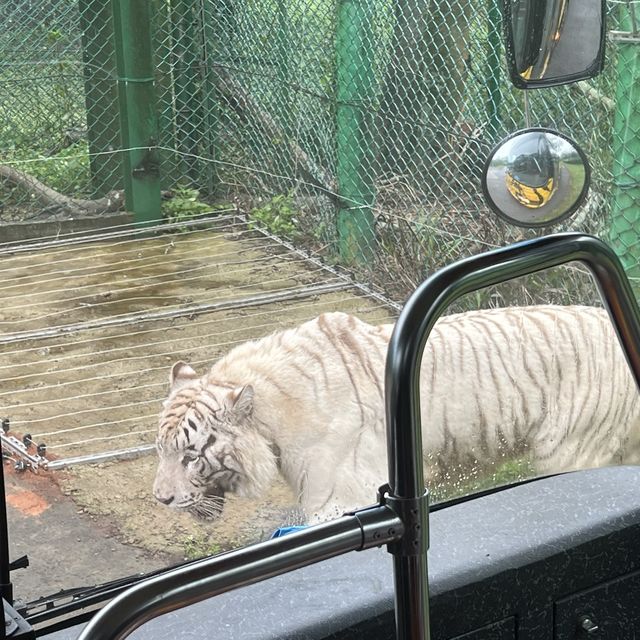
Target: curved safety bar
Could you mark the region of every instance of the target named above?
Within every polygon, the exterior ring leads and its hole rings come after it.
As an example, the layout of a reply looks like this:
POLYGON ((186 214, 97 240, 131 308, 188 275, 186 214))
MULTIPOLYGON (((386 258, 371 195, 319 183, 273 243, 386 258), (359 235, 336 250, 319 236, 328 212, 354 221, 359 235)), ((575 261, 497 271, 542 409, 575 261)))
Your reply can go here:
MULTIPOLYGON (((385 390, 389 471, 389 495, 408 502, 415 501, 424 496, 424 486, 419 383, 421 361, 427 338, 437 319, 451 303, 465 294, 515 278, 573 261, 580 261, 588 267, 595 279, 620 341, 637 384, 640 389, 640 313, 631 288, 618 257, 606 244, 594 237, 575 232, 548 236, 499 249, 460 261, 442 269, 425 281, 409 298, 401 313, 392 335, 387 356, 385 390)), ((394 560, 397 638, 429 638, 427 559, 428 508, 422 542, 424 552, 413 556, 396 552, 394 560)))
POLYGON ((79 640, 122 640, 144 623, 158 616, 230 590, 247 585, 354 550, 361 550, 393 541, 402 537, 404 530, 402 522, 388 507, 379 505, 363 509, 329 522, 278 538, 225 553, 179 568, 137 584, 116 598, 95 615, 79 636, 79 640))

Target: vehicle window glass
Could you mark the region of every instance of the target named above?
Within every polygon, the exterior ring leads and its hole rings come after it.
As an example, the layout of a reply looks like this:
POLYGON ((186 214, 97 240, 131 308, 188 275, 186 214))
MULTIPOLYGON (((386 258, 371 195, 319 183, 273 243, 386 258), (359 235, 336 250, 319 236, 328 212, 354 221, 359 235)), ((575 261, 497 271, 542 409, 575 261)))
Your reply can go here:
MULTIPOLYGON (((4 350, 4 358, 14 362, 14 399, 8 436, 23 436, 27 423, 32 432, 28 450, 36 456, 36 445, 46 441, 50 469, 37 472, 15 470, 20 457, 11 453, 5 468, 13 559, 28 553, 32 568, 13 572, 17 591, 25 600, 161 568, 264 539, 374 501, 377 487, 386 480, 385 438, 380 391, 384 353, 376 339, 388 340, 391 329, 372 328, 395 320, 391 311, 375 305, 368 309, 358 302, 358 326, 346 315, 327 315, 313 330, 305 367, 282 360, 265 386, 257 377, 248 385, 199 385, 210 350, 226 358, 223 369, 233 378, 253 357, 262 376, 284 343, 295 349, 305 346, 280 332, 309 323, 303 308, 300 317, 262 310, 251 319, 231 313, 214 321, 225 344, 206 346, 202 364, 195 365, 205 336, 188 339, 186 353, 193 365, 172 365, 179 355, 162 348, 157 372, 143 359, 131 374, 113 363, 93 381, 86 375, 63 404, 46 402, 47 394, 58 394, 79 370, 77 356, 88 353, 97 363, 103 358, 99 344, 130 354, 133 332, 105 328, 70 339, 37 340, 4 350), (93 438, 82 428, 99 423, 85 397, 102 398, 115 391, 121 407, 93 438), (126 443, 149 449, 122 456, 108 434, 115 434, 131 403, 135 410, 124 433, 126 443), (154 392, 138 404, 128 401, 124 380, 140 395, 148 380, 154 392), (38 374, 35 387, 26 383, 45 354, 54 374, 38 374), (269 419, 286 432, 285 438, 262 436, 269 419), (176 508, 195 495, 200 497, 188 508, 176 508), (31 390, 30 402, 22 400, 21 388, 31 390), (82 455, 97 455, 97 460, 82 460, 82 455), (227 357, 240 353, 235 363, 227 357)), ((436 326, 428 342, 423 361, 423 436, 428 484, 435 502, 544 474, 622 462, 632 458, 639 409, 635 389, 615 337, 589 277, 578 264, 494 288, 460 300, 436 326)), ((158 345, 182 339, 183 324, 152 322, 144 326, 158 345)), ((208 329, 206 317, 190 322, 208 329)))

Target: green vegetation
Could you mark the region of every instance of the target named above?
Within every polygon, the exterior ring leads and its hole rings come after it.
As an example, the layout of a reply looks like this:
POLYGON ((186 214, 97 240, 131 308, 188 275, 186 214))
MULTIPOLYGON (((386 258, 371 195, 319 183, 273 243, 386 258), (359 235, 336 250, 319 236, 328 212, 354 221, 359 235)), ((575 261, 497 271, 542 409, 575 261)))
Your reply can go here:
POLYGON ((90 181, 90 172, 87 142, 83 140, 59 151, 55 156, 55 159, 45 158, 17 167, 21 170, 33 176, 51 188, 64 194, 77 194, 85 191, 90 181))
MULTIPOLYGON (((162 207, 164 219, 182 224, 213 209, 206 202, 219 197, 254 203, 249 219, 278 236, 289 238, 332 263, 339 261, 336 210, 342 199, 323 195, 315 182, 348 197, 350 180, 361 175, 364 186, 352 199, 376 217, 362 243, 375 245, 357 274, 400 302, 429 274, 456 259, 537 234, 507 228, 488 212, 479 193, 478 176, 484 157, 502 135, 525 126, 525 94, 530 124, 554 127, 576 138, 589 155, 594 177, 593 193, 605 204, 580 222, 582 229, 605 236, 611 187, 612 108, 616 82, 614 58, 605 74, 590 83, 525 93, 508 86, 493 1, 476 6, 464 0, 398 5, 387 0, 352 4, 360 17, 345 20, 346 28, 357 19, 364 28, 361 46, 344 47, 341 66, 336 54, 338 6, 325 0, 251 0, 233 4, 225 0, 190 23, 190 3, 158 3, 152 21, 157 84, 161 187, 184 183, 162 207), (356 96, 340 90, 340 68, 356 81, 367 79, 356 96), (359 136, 345 135, 337 114, 363 122, 359 136), (200 68, 200 60, 220 62, 200 68), (371 153, 359 153, 364 144, 371 153)), ((98 2, 70 3, 62 0, 39 3, 5 3, 0 11, 11 28, 0 34, 0 159, 68 196, 93 197, 123 186, 122 138, 118 133, 116 78, 109 48, 113 38, 98 2)), ((479 305, 577 301, 571 285, 543 275, 525 288, 512 286, 475 295, 479 305)), ((13 205, 19 217, 40 206, 28 191, 5 180, 0 185, 0 203, 7 212, 13 205)), ((350 223, 357 206, 342 217, 350 223)))
POLYGON ((184 558, 187 560, 194 560, 220 553, 223 549, 219 545, 209 540, 208 536, 204 534, 198 535, 190 535, 185 539, 183 547, 184 558))
MULTIPOLYGON (((90 192, 91 179, 85 128, 85 107, 82 89, 82 73, 81 58, 68 24, 62 18, 59 24, 32 24, 27 37, 21 38, 11 29, 0 38, 1 65, 0 71, 0 163, 9 163, 19 172, 32 176, 54 190, 69 196, 84 196, 90 192), (24 59, 33 59, 31 51, 38 50, 38 60, 26 64, 24 59)), ((30 203, 31 194, 5 181, 0 187, 0 200, 6 205, 30 203)), ((22 25, 22 21, 16 20, 14 25, 22 25)))
POLYGON ((267 230, 272 233, 279 236, 291 238, 295 235, 298 228, 298 220, 300 213, 296 208, 291 194, 279 194, 270 199, 262 206, 252 209, 249 214, 250 219, 254 220, 267 230))
POLYGON ((209 204, 200 200, 200 194, 198 190, 183 186, 179 186, 174 189, 172 197, 162 203, 162 213, 165 220, 170 223, 180 223, 189 221, 205 213, 212 211, 212 206, 209 204))

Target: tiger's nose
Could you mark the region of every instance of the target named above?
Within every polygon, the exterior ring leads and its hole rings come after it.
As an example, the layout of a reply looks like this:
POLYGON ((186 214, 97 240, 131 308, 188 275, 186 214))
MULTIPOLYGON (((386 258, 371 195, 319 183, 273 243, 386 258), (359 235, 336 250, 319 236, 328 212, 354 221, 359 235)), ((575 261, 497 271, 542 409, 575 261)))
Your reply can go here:
POLYGON ((154 491, 154 495, 157 500, 163 504, 168 505, 169 505, 174 501, 174 497, 173 495, 169 495, 167 496, 163 495, 157 491, 154 491))

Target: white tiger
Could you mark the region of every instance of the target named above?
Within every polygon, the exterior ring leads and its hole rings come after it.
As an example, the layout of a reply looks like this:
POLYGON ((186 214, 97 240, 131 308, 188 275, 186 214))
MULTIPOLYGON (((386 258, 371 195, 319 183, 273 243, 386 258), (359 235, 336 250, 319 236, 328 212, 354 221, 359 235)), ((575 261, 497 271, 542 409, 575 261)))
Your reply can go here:
MULTIPOLYGON (((376 488, 387 479, 384 401, 385 357, 393 325, 372 326, 344 313, 328 313, 303 324, 236 347, 201 377, 183 361, 175 364, 171 372, 171 389, 161 414, 157 442, 159 463, 153 493, 160 502, 210 520, 222 514, 225 492, 255 496, 265 491, 279 471, 294 491, 309 522, 316 522, 373 501, 376 488)), ((640 450, 640 406, 637 389, 605 311, 589 307, 541 306, 475 311, 447 316, 438 321, 427 343, 421 368, 421 395, 423 439, 428 476, 438 479, 512 455, 530 456, 539 472, 571 469, 620 462, 638 462, 640 450)))

